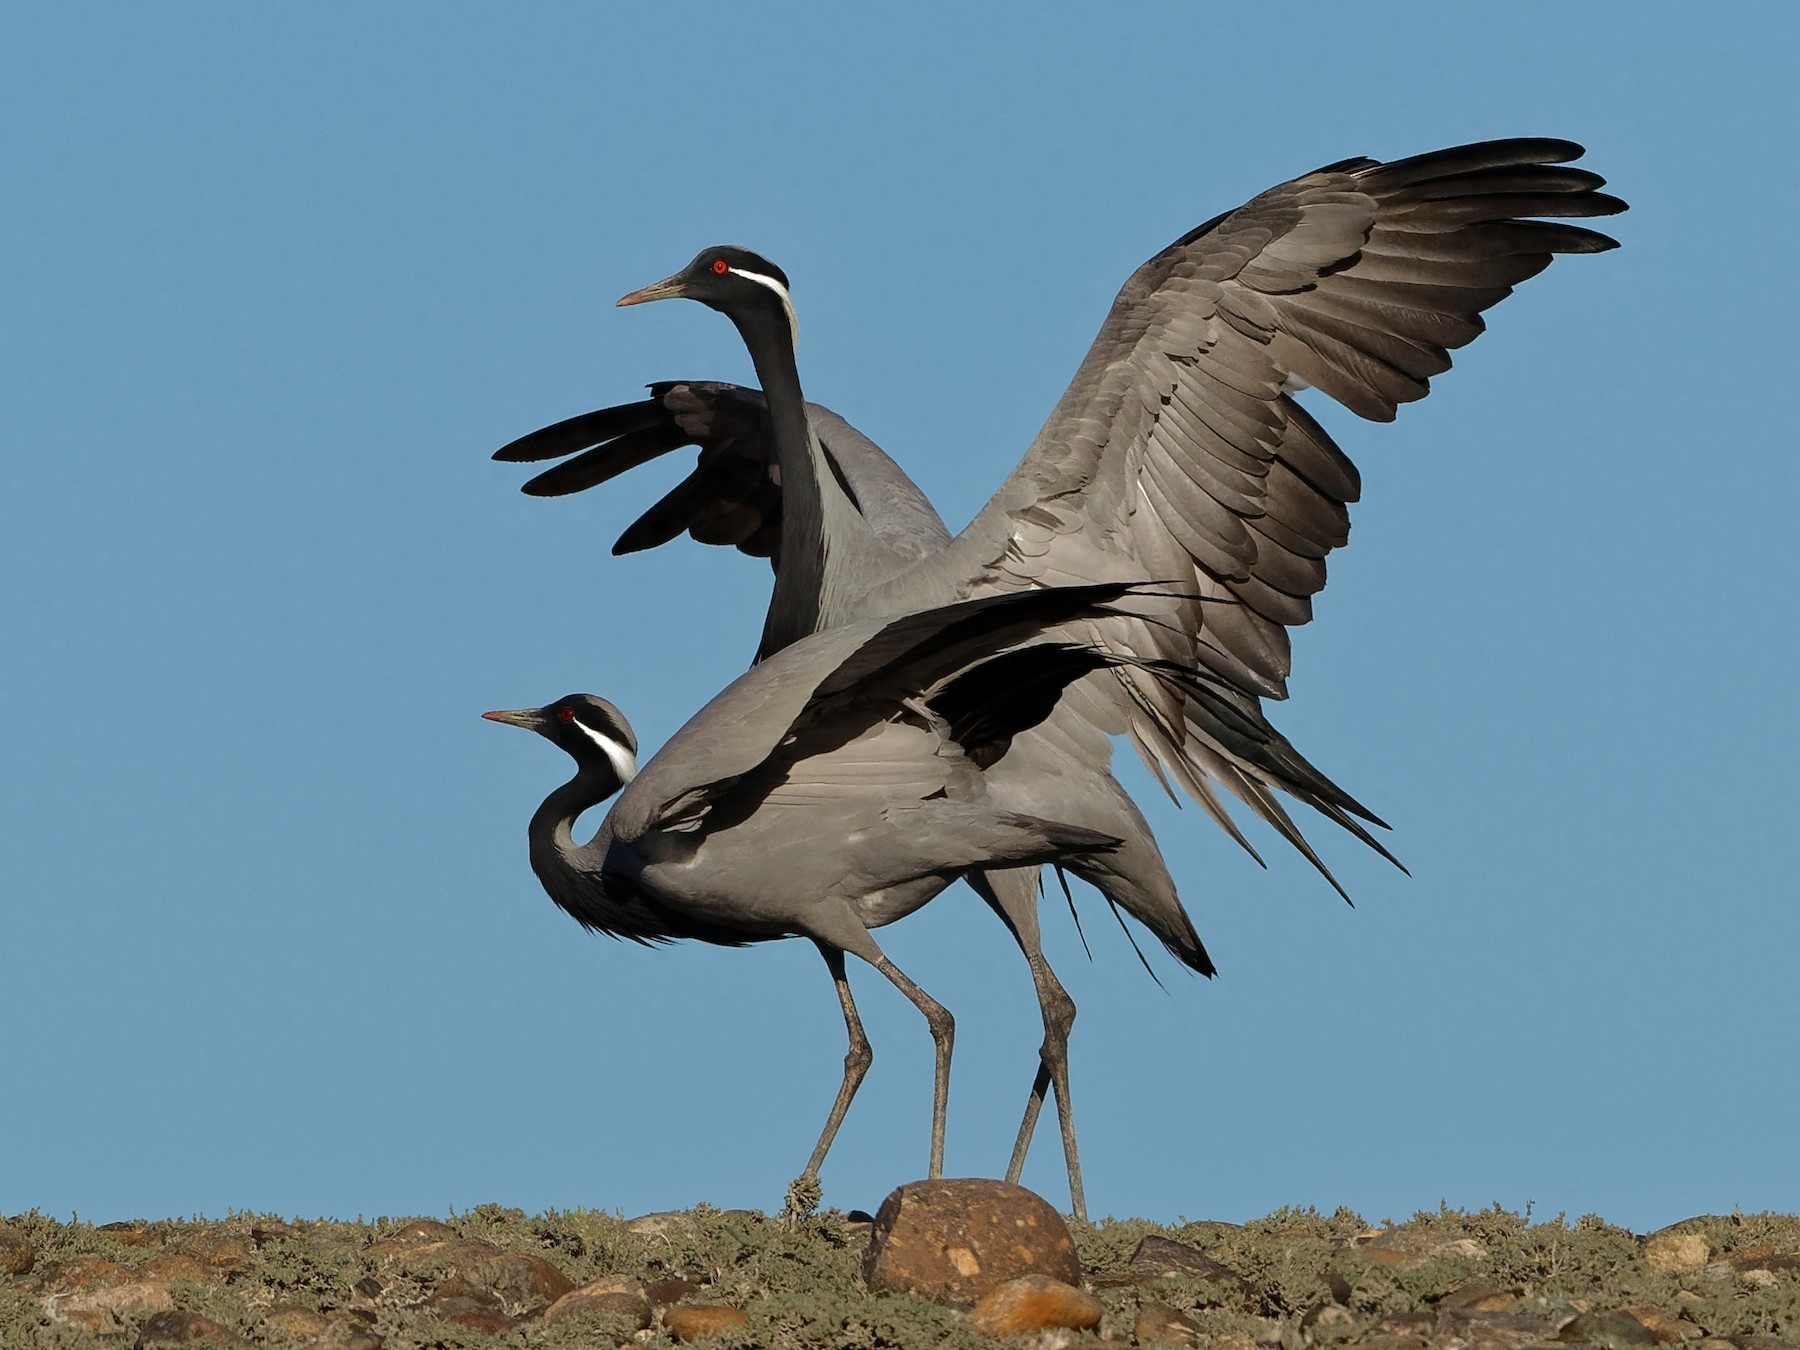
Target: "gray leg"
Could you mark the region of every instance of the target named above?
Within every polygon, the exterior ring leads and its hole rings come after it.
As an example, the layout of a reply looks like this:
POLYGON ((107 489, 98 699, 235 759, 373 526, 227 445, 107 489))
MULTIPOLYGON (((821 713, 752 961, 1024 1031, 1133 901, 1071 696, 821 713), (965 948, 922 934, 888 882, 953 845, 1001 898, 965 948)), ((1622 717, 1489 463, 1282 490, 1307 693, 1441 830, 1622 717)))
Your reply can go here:
POLYGON ((817 942, 818 947, 832 974, 846 1023, 849 1044, 844 1063, 844 1076, 826 1124, 802 1176, 816 1176, 854 1097, 872 1062, 872 1052, 855 1006, 847 979, 844 952, 823 942, 817 942))
POLYGON ((1076 1014, 1075 1004, 1055 976, 1042 953, 1036 901, 1036 869, 1011 869, 968 876, 970 883, 1007 924, 1028 961, 1040 1007, 1044 1031, 1039 1064, 1007 1172, 1006 1180, 1018 1183, 1045 1096, 1054 1088, 1074 1216, 1085 1223, 1087 1217, 1073 1120, 1068 1071, 1067 1045, 1076 1014))
POLYGON ((870 938, 873 954, 865 958, 904 994, 926 1017, 934 1041, 935 1053, 934 1099, 928 1175, 931 1180, 942 1177, 949 1077, 954 1035, 954 1020, 949 1011, 923 991, 876 948, 870 938))
MULTIPOLYGON (((808 915, 808 934, 815 942, 838 951, 838 965, 833 968, 849 1010, 847 986, 841 979, 843 951, 860 956, 897 987, 926 1017, 935 1045, 934 1105, 928 1177, 938 1179, 942 1174, 949 1077, 954 1035, 954 1020, 948 1010, 921 989, 886 957, 852 907, 846 903, 821 906, 808 915)), ((853 1031, 852 1056, 857 1032, 853 1031)), ((834 1124, 828 1124, 828 1131, 836 1129, 834 1124)))

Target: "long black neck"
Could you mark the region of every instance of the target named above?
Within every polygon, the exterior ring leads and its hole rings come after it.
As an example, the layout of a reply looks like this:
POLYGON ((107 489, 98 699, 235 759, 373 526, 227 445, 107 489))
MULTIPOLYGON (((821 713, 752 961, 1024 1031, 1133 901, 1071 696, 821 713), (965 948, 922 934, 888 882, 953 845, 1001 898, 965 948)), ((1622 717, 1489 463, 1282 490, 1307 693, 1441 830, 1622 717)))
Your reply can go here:
POLYGON ((610 907, 599 875, 604 848, 574 843, 573 827, 579 815, 617 793, 622 783, 616 771, 608 764, 583 764, 575 777, 549 794, 534 814, 527 828, 531 866, 553 901, 586 925, 602 926, 595 917, 610 907))
POLYGON ((751 356, 770 409, 780 472, 782 523, 775 583, 758 656, 759 660, 836 620, 830 611, 834 592, 833 554, 841 564, 859 535, 870 535, 867 524, 827 468, 810 427, 790 329, 784 312, 760 309, 752 313, 732 316, 751 356))

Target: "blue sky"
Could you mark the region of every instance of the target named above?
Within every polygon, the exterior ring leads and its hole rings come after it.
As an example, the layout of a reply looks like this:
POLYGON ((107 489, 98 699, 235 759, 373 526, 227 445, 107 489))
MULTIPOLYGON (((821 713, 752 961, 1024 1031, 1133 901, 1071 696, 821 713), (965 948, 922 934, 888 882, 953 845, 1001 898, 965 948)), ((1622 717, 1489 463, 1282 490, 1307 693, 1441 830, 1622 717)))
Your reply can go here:
MULTIPOLYGON (((7 483, 0 500, 0 1077, 0 1208, 107 1219, 253 1208, 305 1215, 440 1213, 482 1202, 640 1211, 706 1202, 772 1208, 806 1156, 835 1086, 844 1035, 824 968, 808 946, 646 951, 584 934, 541 894, 524 861, 524 822, 566 769, 557 751, 476 716, 586 688, 617 701, 653 747, 745 665, 768 592, 763 565, 688 543, 620 561, 606 547, 683 465, 563 502, 526 500, 490 450, 522 432, 674 377, 752 378, 730 326, 697 306, 610 307, 715 241, 757 247, 794 279, 807 390, 884 443, 960 526, 1017 460, 1132 267, 1193 224, 1317 163, 1517 134, 1570 136, 1631 204, 1617 253, 1561 261, 1490 315, 1490 331, 1393 426, 1321 413, 1365 474, 1365 497, 1274 719, 1312 759, 1390 821, 1409 880, 1322 824, 1312 833, 1358 901, 1353 911, 1266 834, 1267 873, 1129 769, 1222 978, 1207 984, 1161 960, 1159 990, 1090 892, 1090 965, 1065 914, 1046 909, 1050 956, 1080 1006, 1072 1064, 1092 1212, 1241 1219, 1290 1203, 1397 1216, 1440 1202, 1598 1213, 1641 1229, 1704 1211, 1800 1208, 1793 850, 1796 475, 1792 431, 1797 11, 1596 5, 1094 8, 620 6, 10 6, 0 21, 0 423, 7 483)), ((948 1170, 1002 1170, 1040 1037, 1027 974, 1001 928, 962 887, 881 936, 892 957, 959 1016, 948 1170)), ((853 964, 877 1061, 824 1172, 827 1203, 867 1207, 925 1167, 931 1047, 915 1011, 853 964)), ((1045 1130, 1026 1178, 1064 1204, 1059 1153, 1045 1130)))

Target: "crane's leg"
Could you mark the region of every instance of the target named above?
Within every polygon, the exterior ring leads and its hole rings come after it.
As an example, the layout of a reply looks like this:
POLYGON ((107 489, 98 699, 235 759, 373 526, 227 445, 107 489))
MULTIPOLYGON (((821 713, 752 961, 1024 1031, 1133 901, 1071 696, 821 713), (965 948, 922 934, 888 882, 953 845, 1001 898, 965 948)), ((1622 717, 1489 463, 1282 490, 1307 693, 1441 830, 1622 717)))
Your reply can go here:
POLYGON ((1039 1063, 1006 1176, 1007 1181, 1017 1184, 1046 1094, 1054 1089, 1069 1182, 1072 1214, 1085 1223, 1087 1217, 1070 1096, 1067 1047, 1076 1014, 1075 1005, 1052 971, 1042 952, 1037 909, 1037 869, 1010 869, 967 876, 971 885, 1005 922, 1028 960, 1044 1026, 1044 1039, 1039 1051, 1039 1063))
POLYGON ((819 948, 831 972, 845 1019, 849 1041, 844 1063, 844 1076, 827 1122, 805 1170, 809 1174, 816 1175, 832 1143, 853 1098, 871 1065, 873 1056, 850 991, 843 952, 828 944, 818 943, 819 948))
POLYGON ((934 1180, 942 1176, 949 1078, 954 1036, 954 1019, 947 1009, 929 996, 887 958, 853 908, 847 904, 827 904, 806 915, 808 934, 814 941, 861 957, 896 986, 925 1016, 933 1038, 935 1050, 934 1101, 928 1177, 934 1180))

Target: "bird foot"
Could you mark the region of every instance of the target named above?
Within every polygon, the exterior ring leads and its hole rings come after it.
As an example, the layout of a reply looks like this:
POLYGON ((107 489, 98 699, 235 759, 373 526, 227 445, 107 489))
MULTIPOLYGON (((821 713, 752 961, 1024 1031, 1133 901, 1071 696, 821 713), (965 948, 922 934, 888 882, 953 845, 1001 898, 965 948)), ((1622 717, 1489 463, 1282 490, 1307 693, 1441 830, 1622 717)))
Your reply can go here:
POLYGON ((788 1188, 780 1217, 782 1222, 791 1227, 815 1213, 822 1201, 822 1188, 816 1173, 807 1172, 795 1179, 788 1188))

